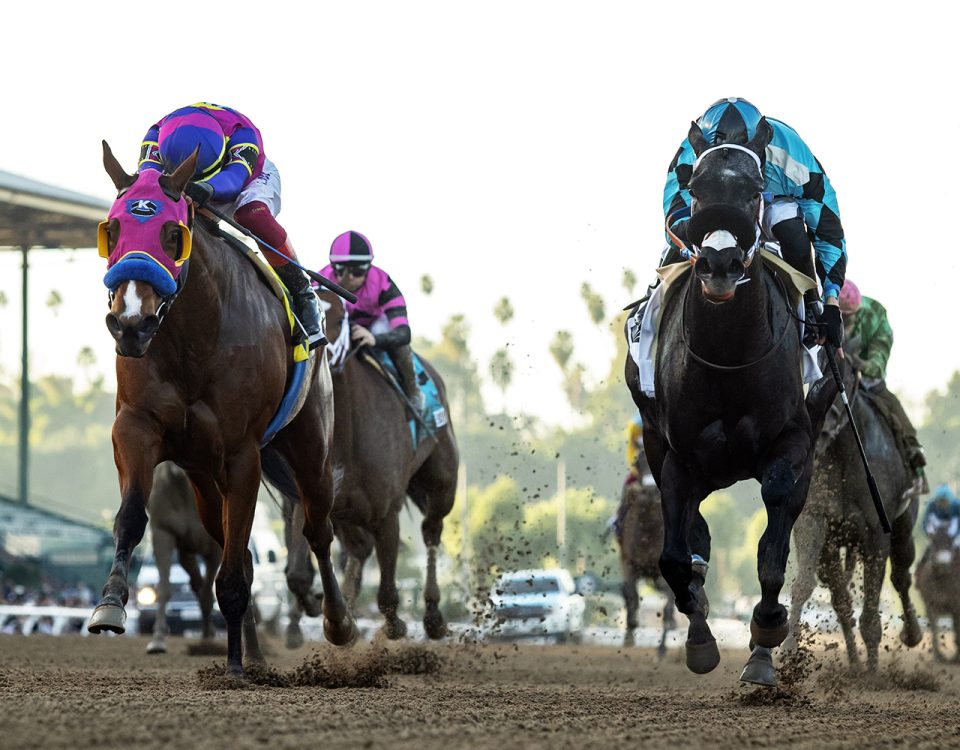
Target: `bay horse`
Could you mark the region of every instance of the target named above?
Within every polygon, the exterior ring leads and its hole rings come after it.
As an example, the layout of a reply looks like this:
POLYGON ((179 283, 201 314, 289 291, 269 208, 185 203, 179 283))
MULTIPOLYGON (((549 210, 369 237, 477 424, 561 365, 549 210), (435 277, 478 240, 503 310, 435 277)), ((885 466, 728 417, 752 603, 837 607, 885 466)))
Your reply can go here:
MULTIPOLYGON (((347 554, 343 592, 352 603, 359 592, 363 564, 375 548, 380 571, 378 606, 385 620, 383 632, 390 640, 404 637, 408 628, 398 614, 399 598, 395 580, 399 540, 399 515, 408 496, 423 514, 421 532, 427 550, 424 627, 429 639, 441 638, 448 632, 439 608, 440 596, 436 569, 443 522, 454 505, 459 463, 458 448, 452 425, 448 422, 414 445, 410 424, 411 416, 407 406, 386 378, 363 359, 363 349, 350 349, 350 330, 341 299, 323 290, 319 294, 326 320, 325 335, 332 344, 332 374, 336 419, 334 428, 333 461, 338 479, 332 518, 338 539, 347 554)), ((294 592, 309 588, 312 576, 309 553, 301 542, 288 548, 288 583, 294 592)), ((449 415, 449 407, 443 381, 433 367, 421 358, 424 368, 437 386, 440 402, 449 415)), ((297 606, 291 612, 287 646, 296 646, 300 641, 297 606)), ((287 516, 296 524, 298 517, 288 512, 287 516)), ((287 536, 296 541, 296 530, 287 536)))
POLYGON ((900 598, 904 623, 899 640, 911 648, 922 640, 922 632, 910 597, 911 570, 915 557, 913 530, 918 515, 918 496, 912 476, 908 473, 892 430, 859 382, 859 373, 844 360, 839 363, 858 428, 893 530, 888 536, 881 528, 847 413, 839 399, 831 406, 816 444, 813 480, 807 504, 793 531, 797 558, 797 573, 791 589, 790 638, 788 649, 796 645, 795 637, 802 608, 812 593, 818 576, 829 588, 834 609, 841 626, 851 667, 860 665, 854 629, 854 617, 849 585, 857 559, 863 561, 863 606, 859 624, 866 651, 868 670, 876 670, 882 630, 878 603, 889 557, 891 567, 890 578, 900 598), (844 547, 846 564, 841 560, 844 547))
POLYGON ((112 434, 122 500, 113 528, 116 546, 113 564, 88 627, 91 632, 124 632, 130 557, 144 533, 155 465, 171 459, 185 470, 196 491, 200 521, 224 551, 216 580, 217 601, 227 624, 227 669, 233 674, 243 674, 242 621, 249 660, 261 660, 249 602, 253 562, 248 547, 264 456, 278 458, 270 463, 280 474, 267 478, 291 486, 303 507, 305 536, 318 559, 324 588, 324 627, 328 640, 340 646, 355 641, 357 630, 340 591, 330 557, 333 531, 329 516, 333 503, 333 476, 330 451, 333 434, 333 392, 325 351, 314 356, 303 406, 261 451, 261 442, 276 413, 295 368, 289 321, 285 308, 260 277, 253 264, 194 217, 182 192, 195 171, 196 153, 167 176, 148 169, 138 175, 127 175, 104 141, 104 166, 119 193, 108 220, 101 225, 101 253, 123 260, 130 254, 134 265, 115 261, 109 271, 110 309, 106 322, 117 349, 117 412, 112 434), (139 262, 152 268, 149 284, 131 270, 139 262), (163 272, 177 281, 175 297, 156 288, 167 284, 163 272), (131 269, 125 279, 118 269, 131 269))
POLYGON ((168 629, 166 618, 166 607, 171 595, 170 576, 173 552, 176 551, 179 564, 188 573, 191 588, 196 596, 200 607, 202 639, 209 640, 215 636, 212 617, 215 578, 221 557, 221 547, 205 529, 197 512, 197 499, 192 485, 186 475, 172 462, 163 462, 154 469, 153 485, 148 504, 152 545, 158 574, 156 616, 152 637, 146 649, 147 653, 156 654, 166 653, 168 629), (204 568, 202 573, 197 559, 203 560, 204 568))
POLYGON ((655 588, 666 596, 666 602, 662 616, 662 629, 660 642, 657 648, 658 657, 663 658, 666 653, 666 640, 668 631, 675 626, 673 595, 658 569, 663 543, 663 521, 659 493, 654 485, 644 483, 650 475, 645 459, 638 455, 638 465, 642 470, 639 478, 625 483, 622 492, 622 528, 617 538, 622 578, 622 590, 626 613, 625 646, 632 646, 636 644, 635 632, 638 626, 638 612, 640 601, 637 586, 640 579, 647 579, 655 588))
POLYGON ((812 473, 813 441, 837 386, 821 378, 805 401, 801 373, 800 333, 786 295, 757 246, 764 188, 763 161, 773 128, 762 118, 753 137, 745 146, 728 144, 711 147, 695 122, 687 135, 697 157, 689 183, 692 205, 687 237, 695 252, 693 267, 664 299, 655 362, 655 398, 643 394, 638 365, 628 353, 625 366, 626 382, 644 420, 644 449, 661 494, 664 525, 664 544, 659 566, 676 598, 676 607, 690 619, 685 647, 687 668, 696 673, 708 673, 720 663, 720 653, 707 621, 709 607, 704 588, 710 552, 709 528, 698 507, 710 493, 751 477, 759 481, 768 522, 758 547, 758 576, 762 593, 750 623, 752 653, 740 680, 773 687, 777 681, 771 653, 788 635, 787 611, 777 600, 783 585, 792 527, 803 507, 812 473))
POLYGON ((923 599, 931 631, 934 656, 937 661, 944 661, 946 658, 941 648, 939 618, 949 615, 954 636, 955 651, 951 661, 960 664, 960 555, 946 527, 942 527, 933 531, 930 537, 929 545, 916 571, 916 586, 923 599))

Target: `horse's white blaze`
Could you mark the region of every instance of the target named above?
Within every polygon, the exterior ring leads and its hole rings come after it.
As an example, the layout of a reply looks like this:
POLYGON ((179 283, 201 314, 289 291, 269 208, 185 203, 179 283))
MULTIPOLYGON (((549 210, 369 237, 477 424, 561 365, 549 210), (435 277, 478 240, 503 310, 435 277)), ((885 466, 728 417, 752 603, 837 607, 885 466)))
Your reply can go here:
POLYGON ((715 250, 719 250, 737 246, 737 240, 728 230, 716 230, 707 235, 701 244, 702 248, 711 248, 715 250))
POLYGON ((136 281, 129 281, 123 298, 124 302, 124 309, 120 316, 122 318, 127 318, 139 316, 141 312, 143 301, 138 293, 136 281))

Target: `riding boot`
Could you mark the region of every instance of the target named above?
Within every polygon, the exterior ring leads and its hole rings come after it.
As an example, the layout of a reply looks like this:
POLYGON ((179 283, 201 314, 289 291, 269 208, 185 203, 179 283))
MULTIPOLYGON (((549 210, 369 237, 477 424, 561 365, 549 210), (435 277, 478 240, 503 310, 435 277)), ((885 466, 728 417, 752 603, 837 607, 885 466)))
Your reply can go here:
POLYGON ((321 333, 321 315, 317 296, 311 287, 308 278, 299 268, 288 263, 275 268, 278 275, 290 292, 293 300, 294 313, 299 320, 311 341, 321 333))
MULTIPOLYGON (((804 220, 801 215, 778 222, 770 230, 779 244, 783 259, 795 269, 816 281, 816 273, 811 243, 804 220)), ((818 322, 822 311, 822 307, 815 290, 810 290, 804 294, 805 325, 802 338, 804 347, 810 348, 815 345, 820 337, 818 322)))
POLYGON ((422 412, 424 407, 423 398, 416 377, 411 346, 403 345, 394 348, 390 353, 397 368, 401 386, 406 397, 415 407, 418 413, 422 412))

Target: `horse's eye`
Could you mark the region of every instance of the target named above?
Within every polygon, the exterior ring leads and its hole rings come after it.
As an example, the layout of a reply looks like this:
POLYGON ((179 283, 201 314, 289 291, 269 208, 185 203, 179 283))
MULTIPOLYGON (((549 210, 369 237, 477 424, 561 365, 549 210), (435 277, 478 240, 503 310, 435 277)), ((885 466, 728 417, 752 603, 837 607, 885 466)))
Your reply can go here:
POLYGON ((697 195, 695 191, 691 189, 688 189, 689 195, 690 193, 691 198, 697 198, 697 195))

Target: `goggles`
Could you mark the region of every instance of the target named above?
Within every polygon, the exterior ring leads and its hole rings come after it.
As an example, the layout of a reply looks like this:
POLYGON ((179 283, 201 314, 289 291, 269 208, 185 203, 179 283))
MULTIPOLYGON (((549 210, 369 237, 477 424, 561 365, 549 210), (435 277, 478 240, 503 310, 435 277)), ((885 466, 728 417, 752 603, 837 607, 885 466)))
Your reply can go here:
POLYGON ((342 276, 345 274, 355 277, 361 277, 367 274, 370 268, 370 263, 349 264, 343 263, 332 263, 334 273, 338 276, 342 276))

